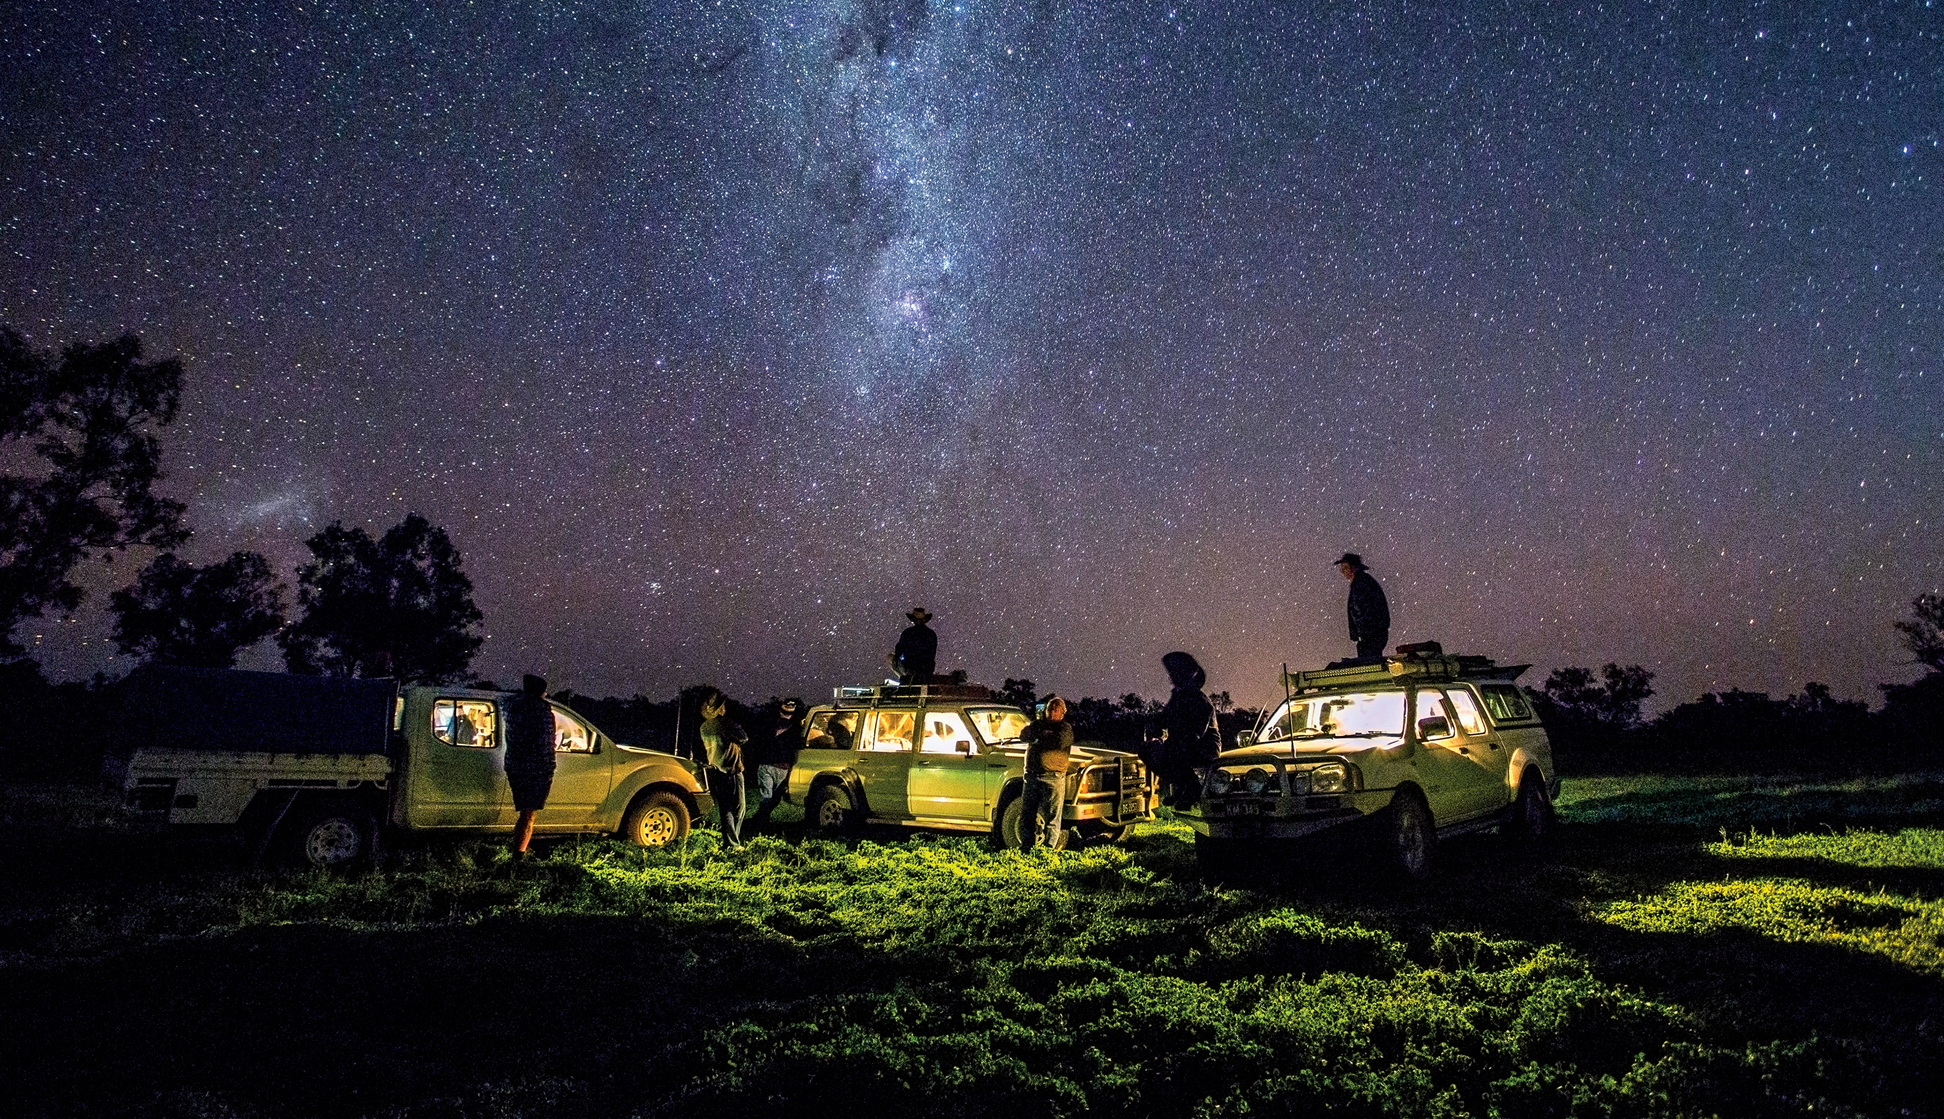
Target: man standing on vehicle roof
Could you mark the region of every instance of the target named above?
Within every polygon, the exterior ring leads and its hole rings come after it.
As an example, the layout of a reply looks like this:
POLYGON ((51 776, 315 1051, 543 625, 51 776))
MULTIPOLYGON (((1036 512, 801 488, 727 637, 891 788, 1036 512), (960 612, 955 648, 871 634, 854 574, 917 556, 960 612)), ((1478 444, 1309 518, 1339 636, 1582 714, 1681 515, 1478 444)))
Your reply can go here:
POLYGON ((936 668, 937 635, 927 626, 932 614, 924 607, 915 607, 906 615, 912 624, 903 631, 889 659, 902 684, 929 684, 936 668))
POLYGON ((743 728, 728 716, 727 699, 718 691, 712 690, 702 699, 701 712, 703 719, 699 733, 705 749, 705 776, 709 791, 720 814, 721 828, 726 845, 731 848, 741 848, 741 822, 746 803, 743 750, 749 739, 743 728))
POLYGON ((1358 659, 1381 659, 1388 643, 1390 617, 1386 595, 1376 579, 1371 575, 1360 554, 1346 552, 1334 564, 1351 584, 1348 596, 1348 613, 1349 635, 1356 646, 1358 659))
POLYGON ((529 845, 536 815, 548 798, 555 769, 554 726, 551 706, 545 698, 547 683, 542 677, 529 674, 523 677, 521 692, 508 702, 508 733, 504 767, 519 816, 513 843, 513 852, 524 853, 529 845))
POLYGON ((1030 849, 1042 842, 1051 850, 1060 848, 1065 796, 1065 781, 1070 766, 1074 735, 1071 725, 1066 722, 1067 706, 1063 698, 1054 693, 1045 702, 1042 717, 1029 724, 1022 736, 1027 744, 1024 770, 1019 838, 1021 849, 1030 849))

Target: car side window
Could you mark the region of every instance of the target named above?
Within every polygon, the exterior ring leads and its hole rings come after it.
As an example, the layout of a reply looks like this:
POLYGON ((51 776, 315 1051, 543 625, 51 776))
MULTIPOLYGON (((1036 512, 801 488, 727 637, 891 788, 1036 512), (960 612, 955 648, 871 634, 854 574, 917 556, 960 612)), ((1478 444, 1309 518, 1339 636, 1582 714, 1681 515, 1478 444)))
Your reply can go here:
POLYGON ((1459 688, 1455 688, 1445 693, 1445 697, 1457 714, 1459 725, 1467 735, 1478 735, 1484 732, 1484 723, 1476 702, 1470 692, 1459 688))
POLYGON ((870 714, 866 726, 866 734, 862 749, 871 752, 904 752, 911 751, 915 713, 910 711, 875 711, 870 714))
POLYGON ((955 712, 928 712, 925 716, 925 732, 921 742, 920 752, 930 754, 973 754, 975 750, 972 738, 959 714, 955 712))
POLYGON ((1480 693, 1486 709, 1495 722, 1509 722, 1528 721, 1533 718, 1530 708, 1515 685, 1491 684, 1480 687, 1480 693))
POLYGON ((553 710, 555 753, 594 753, 594 738, 588 726, 557 708, 553 710))
POLYGON ((434 703, 431 719, 431 728, 435 739, 449 745, 472 748, 491 749, 497 745, 497 725, 495 705, 492 701, 460 699, 440 699, 434 703))
POLYGON ((1416 693, 1416 706, 1414 718, 1423 737, 1441 739, 1451 737, 1451 732, 1448 715, 1440 701, 1444 693, 1431 689, 1422 689, 1416 693), (1430 719, 1446 719, 1445 734, 1424 734, 1422 730, 1424 721, 1430 719))

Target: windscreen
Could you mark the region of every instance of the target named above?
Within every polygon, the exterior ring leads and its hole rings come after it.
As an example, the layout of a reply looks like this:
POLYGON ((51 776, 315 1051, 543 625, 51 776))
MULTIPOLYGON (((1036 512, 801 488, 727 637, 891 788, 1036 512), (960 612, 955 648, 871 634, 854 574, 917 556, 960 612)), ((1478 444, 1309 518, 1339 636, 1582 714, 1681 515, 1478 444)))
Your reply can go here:
POLYGON ((1399 690, 1296 697, 1279 706, 1265 724, 1258 741, 1328 737, 1377 736, 1397 736, 1403 733, 1405 714, 1405 693, 1399 690))

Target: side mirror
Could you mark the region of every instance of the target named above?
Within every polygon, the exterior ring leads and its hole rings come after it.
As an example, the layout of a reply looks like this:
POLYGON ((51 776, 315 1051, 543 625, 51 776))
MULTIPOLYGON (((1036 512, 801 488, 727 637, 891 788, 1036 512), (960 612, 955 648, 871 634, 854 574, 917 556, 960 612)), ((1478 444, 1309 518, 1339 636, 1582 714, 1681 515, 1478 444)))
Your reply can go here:
POLYGON ((970 740, 957 740, 955 745, 957 752, 968 756, 974 753, 973 745, 970 740))
POLYGON ((1253 730, 1245 729, 1238 732, 1236 742, 1237 748, 1242 748, 1250 746, 1254 744, 1256 740, 1256 736, 1253 730))
POLYGON ((1434 716, 1420 719, 1417 725, 1420 739, 1433 739, 1450 737, 1453 733, 1449 719, 1443 716, 1434 716))

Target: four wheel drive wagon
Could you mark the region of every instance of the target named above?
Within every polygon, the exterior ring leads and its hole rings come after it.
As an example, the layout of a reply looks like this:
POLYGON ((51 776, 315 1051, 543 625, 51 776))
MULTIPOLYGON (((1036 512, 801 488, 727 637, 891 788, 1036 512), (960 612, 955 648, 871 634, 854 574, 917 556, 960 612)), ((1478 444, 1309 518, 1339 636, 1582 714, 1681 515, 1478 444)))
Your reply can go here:
MULTIPOLYGON (((1001 846, 1018 847, 1025 748, 1021 737, 1030 720, 1019 708, 1000 702, 988 688, 970 685, 839 687, 830 704, 813 708, 805 722, 805 742, 790 777, 789 794, 805 806, 806 820, 824 830, 850 829, 868 822, 989 833, 1001 846)), ((1154 800, 1147 768, 1138 756, 1082 742, 1074 747, 1063 809, 1066 836, 1117 841, 1134 821, 1150 818, 1154 800)))
MULTIPOLYGON (((320 867, 365 860, 383 831, 460 835, 510 833, 518 819, 504 767, 509 692, 246 671, 148 666, 122 681, 114 753, 127 756, 123 811, 177 825, 240 826, 255 850, 320 867)), ((618 744, 569 708, 552 703, 556 770, 547 805, 537 815, 535 834, 613 833, 642 846, 678 842, 712 805, 690 762, 666 753, 618 744)))
POLYGON ((1181 814, 1195 833, 1198 853, 1206 864, 1224 865, 1264 840, 1297 838, 1367 820, 1398 870, 1413 877, 1425 874, 1437 838, 1495 827, 1535 840, 1549 828, 1559 784, 1546 733, 1515 681, 1528 665, 1498 666, 1486 657, 1417 653, 1341 668, 1284 674, 1285 698, 1237 748, 1222 753, 1207 774, 1198 804, 1181 814))

